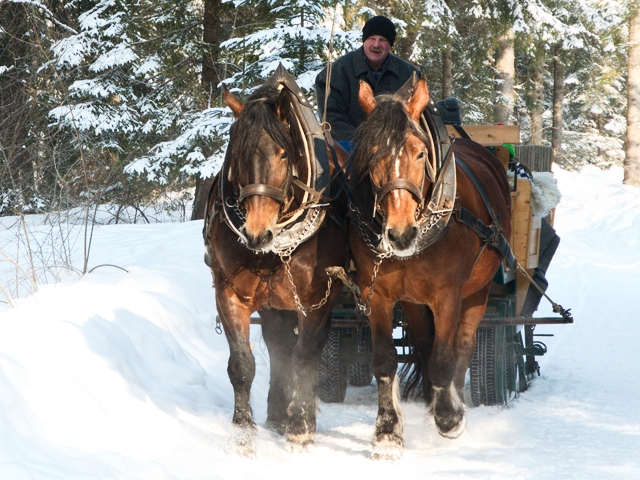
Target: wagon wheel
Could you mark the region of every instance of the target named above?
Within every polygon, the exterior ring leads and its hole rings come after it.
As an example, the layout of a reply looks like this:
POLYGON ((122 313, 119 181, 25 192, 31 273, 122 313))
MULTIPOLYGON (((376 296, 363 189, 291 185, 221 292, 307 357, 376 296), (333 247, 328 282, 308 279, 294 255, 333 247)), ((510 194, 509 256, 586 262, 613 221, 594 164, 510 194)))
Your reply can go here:
POLYGON ((340 353, 341 333, 341 329, 336 327, 331 327, 327 341, 321 355, 320 363, 318 373, 318 396, 324 403, 338 403, 343 401, 346 395, 347 381, 347 366, 341 359, 340 353))
MULTIPOLYGON (((356 361, 349 365, 347 369, 347 374, 349 383, 354 386, 369 386, 373 378, 373 373, 370 360, 356 361)), ((365 355, 365 357, 370 359, 372 349, 371 332, 370 327, 359 327, 357 330, 357 352, 359 356, 365 355)))
POLYGON ((479 328, 477 332, 477 343, 470 369, 470 386, 472 403, 476 406, 483 405, 504 405, 516 395, 526 389, 527 385, 524 373, 524 360, 522 356, 522 338, 520 332, 516 332, 515 327, 479 328))

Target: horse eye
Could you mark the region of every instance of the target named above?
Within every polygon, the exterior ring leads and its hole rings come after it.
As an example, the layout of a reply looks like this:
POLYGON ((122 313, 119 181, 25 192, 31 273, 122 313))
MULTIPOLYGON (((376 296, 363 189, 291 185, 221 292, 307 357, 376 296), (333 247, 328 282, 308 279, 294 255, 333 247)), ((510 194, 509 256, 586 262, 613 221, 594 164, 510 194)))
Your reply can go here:
POLYGON ((425 154, 425 152, 423 151, 421 151, 417 158, 420 159, 424 158, 425 154))
POLYGON ((287 158, 288 156, 289 155, 285 152, 284 151, 281 155, 281 159, 283 159, 283 160, 287 158))

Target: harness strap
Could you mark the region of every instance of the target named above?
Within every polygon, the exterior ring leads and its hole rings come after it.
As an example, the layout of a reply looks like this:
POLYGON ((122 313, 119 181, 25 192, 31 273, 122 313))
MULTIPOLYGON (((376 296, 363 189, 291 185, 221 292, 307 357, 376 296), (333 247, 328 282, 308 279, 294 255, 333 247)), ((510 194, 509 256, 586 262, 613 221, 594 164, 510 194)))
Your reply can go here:
POLYGON ((516 259, 506 238, 499 230, 496 225, 487 226, 484 222, 463 206, 459 205, 455 212, 455 216, 456 220, 470 228, 475 233, 476 233, 483 243, 482 251, 486 245, 490 245, 497 249, 504 258, 509 268, 516 270, 516 259))
POLYGON ((246 197, 258 195, 267 196, 275 200, 280 203, 285 203, 285 192, 280 188, 275 187, 265 184, 250 184, 245 186, 240 189, 240 193, 238 199, 239 202, 242 202, 246 197))
POLYGON ((384 197, 393 190, 398 189, 408 190, 416 199, 421 205, 423 202, 422 189, 408 179, 402 178, 396 178, 386 183, 381 187, 379 187, 372 181, 377 197, 377 203, 381 202, 384 197))
POLYGON ((468 176, 479 193, 492 220, 492 225, 488 226, 480 219, 464 207, 459 205, 455 213, 456 219, 460 222, 467 226, 479 236, 484 245, 490 245, 497 249, 504 258, 510 268, 515 270, 517 262, 506 237, 502 233, 502 229, 499 215, 495 211, 486 190, 478 178, 468 165, 456 156, 456 162, 468 176))
POLYGON ((476 188, 476 189, 482 198, 484 203, 491 218, 493 223, 502 231, 500 217, 495 211, 490 200, 490 198, 486 190, 476 175, 466 163, 456 156, 455 158, 456 162, 468 176, 476 188))
POLYGON ((452 124, 452 125, 461 136, 463 138, 468 140, 472 140, 464 128, 459 124, 452 124))

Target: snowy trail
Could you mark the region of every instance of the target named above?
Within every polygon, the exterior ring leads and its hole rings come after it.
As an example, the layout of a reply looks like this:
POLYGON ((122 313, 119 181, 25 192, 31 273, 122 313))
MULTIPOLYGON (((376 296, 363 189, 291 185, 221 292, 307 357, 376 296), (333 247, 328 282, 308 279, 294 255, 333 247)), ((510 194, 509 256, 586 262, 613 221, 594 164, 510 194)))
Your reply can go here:
MULTIPOLYGON (((467 430, 458 440, 441 439, 420 403, 405 403, 405 457, 394 463, 370 461, 370 443, 377 409, 375 386, 350 388, 344 405, 320 405, 315 452, 299 455, 285 453, 283 438, 259 427, 255 461, 227 453, 234 396, 226 372, 228 350, 225 338, 215 333, 215 306, 210 276, 202 260, 201 223, 103 226, 96 230, 90 264, 116 264, 130 273, 104 266, 84 277, 42 287, 36 295, 19 301, 16 309, 0 305, 0 480, 113 479, 252 479, 300 477, 322 479, 356 475, 360 478, 541 479, 640 479, 640 388, 638 381, 640 327, 637 312, 640 301, 640 190, 621 185, 621 169, 604 172, 588 167, 578 174, 559 170, 555 174, 564 197, 556 214, 556 227, 563 240, 548 272, 550 297, 573 311, 575 324, 537 328, 539 332, 556 334, 545 340, 550 352, 540 359, 542 375, 529 390, 505 408, 468 408, 467 430)), ((268 360, 259 327, 251 327, 258 371, 251 394, 256 422, 265 424, 268 383, 268 360)), ((552 315, 546 306, 537 315, 552 315)))

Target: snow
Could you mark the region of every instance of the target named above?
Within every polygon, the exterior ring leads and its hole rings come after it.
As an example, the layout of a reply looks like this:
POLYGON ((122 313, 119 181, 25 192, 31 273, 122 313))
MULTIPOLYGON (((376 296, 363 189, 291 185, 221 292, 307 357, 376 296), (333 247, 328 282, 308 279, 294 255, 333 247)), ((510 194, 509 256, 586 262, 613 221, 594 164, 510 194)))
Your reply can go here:
MULTIPOLYGON (((406 420, 404 458, 395 462, 374 462, 369 459, 377 405, 375 387, 350 387, 344 404, 320 404, 315 452, 291 455, 285 451, 283 438, 259 426, 256 459, 246 459, 228 452, 234 396, 226 372, 228 350, 225 338, 215 332, 215 302, 209 273, 203 262, 202 222, 140 225, 106 225, 95 228, 89 267, 112 263, 127 270, 103 266, 82 277, 68 275, 63 282, 41 286, 36 294, 15 300, 16 309, 0 302, 0 478, 4 480, 195 479, 338 478, 357 473, 358 478, 519 479, 625 479, 640 478, 640 387, 637 382, 639 325, 637 313, 640 288, 640 189, 622 185, 622 169, 603 171, 588 166, 578 173, 556 169, 555 174, 563 196, 554 221, 562 242, 548 273, 550 297, 574 313, 575 324, 539 327, 535 333, 554 333, 554 338, 543 338, 550 351, 539 359, 543 373, 526 392, 505 407, 468 408, 467 430, 456 440, 441 439, 420 403, 403 403, 406 420)), ((264 426, 268 385, 268 355, 258 327, 251 327, 258 372, 251 392, 255 421, 264 426)), ((12 239, 7 230, 0 230, 3 248, 9 252, 12 239)), ((545 304, 537 315, 552 315, 545 304)), ((74 262, 81 265, 79 251, 74 262)))

